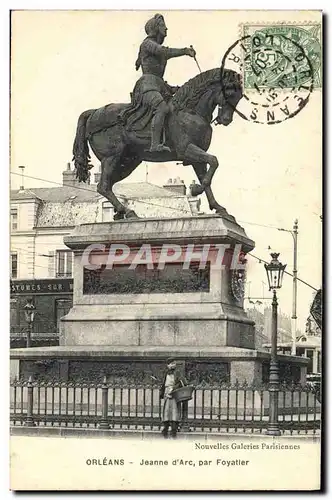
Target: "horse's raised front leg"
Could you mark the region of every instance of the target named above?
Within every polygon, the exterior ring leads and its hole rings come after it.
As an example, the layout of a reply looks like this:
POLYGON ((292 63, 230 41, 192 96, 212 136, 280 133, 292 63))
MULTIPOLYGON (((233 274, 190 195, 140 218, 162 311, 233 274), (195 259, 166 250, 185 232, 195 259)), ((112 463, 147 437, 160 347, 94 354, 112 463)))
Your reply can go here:
POLYGON ((127 209, 119 200, 114 194, 111 188, 118 179, 116 173, 120 167, 119 156, 112 156, 104 159, 101 163, 101 175, 100 180, 97 186, 98 193, 105 197, 105 198, 111 202, 115 209, 116 215, 115 213, 114 219, 132 218, 137 217, 136 213, 132 210, 127 209))
POLYGON ((200 181, 202 185, 202 192, 211 185, 211 182, 214 174, 218 167, 218 161, 216 156, 207 153, 202 149, 194 144, 190 143, 187 148, 184 155, 184 162, 193 164, 200 163, 204 163, 206 171, 204 177, 200 181), (206 164, 210 164, 210 167, 207 171, 206 164))
MULTIPOLYGON (((207 186, 205 187, 205 191, 209 204, 210 211, 211 210, 215 210, 217 214, 224 215, 228 214, 227 213, 226 209, 219 204, 216 200, 212 191, 211 186, 207 186)), ((199 181, 201 183, 203 183, 203 181, 207 173, 207 170, 206 163, 193 163, 192 165, 199 181)), ((194 191, 193 194, 195 194, 194 191)))

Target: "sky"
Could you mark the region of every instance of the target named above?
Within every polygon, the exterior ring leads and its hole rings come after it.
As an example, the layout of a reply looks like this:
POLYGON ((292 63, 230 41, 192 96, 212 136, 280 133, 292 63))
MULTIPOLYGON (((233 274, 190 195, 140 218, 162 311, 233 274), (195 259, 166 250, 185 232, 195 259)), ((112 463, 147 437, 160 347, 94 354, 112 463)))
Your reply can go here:
MULTIPOLYGON (((26 165, 25 175, 62 183, 61 173, 72 156, 72 147, 78 116, 86 109, 97 108, 111 102, 127 102, 136 80, 140 75, 134 67, 139 45, 145 36, 144 23, 156 12, 142 11, 15 11, 12 18, 11 115, 11 172, 18 173, 18 165, 26 165)), ((298 254, 298 276, 317 289, 321 286, 322 245, 322 198, 322 93, 318 88, 311 95, 308 105, 295 117, 282 123, 270 126, 249 122, 236 115, 231 125, 214 127, 213 136, 209 152, 218 156, 219 167, 211 184, 217 199, 236 218, 256 244, 253 254, 269 261, 270 247, 280 253, 280 259, 292 272, 293 242, 291 233, 278 231, 276 227, 291 229, 295 218, 299 220, 298 254)), ((169 29, 165 45, 172 47, 194 46, 202 70, 219 67, 224 53, 241 35, 242 23, 274 23, 283 20, 296 24, 319 20, 319 13, 293 11, 283 12, 203 11, 162 11, 169 29)), ((148 181, 162 186, 171 177, 180 177, 188 186, 195 177, 192 168, 173 164, 148 164, 148 181)), ((197 74, 198 69, 193 58, 181 57, 168 62, 165 78, 171 85, 180 85, 197 74)), ((263 264, 251 258, 248 262, 247 293, 254 297, 271 297, 266 285, 267 279, 263 264)), ((298 327, 304 329, 314 290, 299 281, 298 288, 298 327)), ((287 314, 292 314, 292 278, 285 275, 283 287, 278 293, 280 309, 287 314)), ((146 166, 142 164, 125 182, 145 181, 146 177, 146 166)), ((25 187, 53 186, 47 182, 26 178, 25 187)), ((19 177, 11 174, 11 189, 19 188, 19 177)), ((208 213, 208 206, 204 201, 203 208, 208 213)), ((94 158, 92 162, 98 168, 98 161, 94 158)))

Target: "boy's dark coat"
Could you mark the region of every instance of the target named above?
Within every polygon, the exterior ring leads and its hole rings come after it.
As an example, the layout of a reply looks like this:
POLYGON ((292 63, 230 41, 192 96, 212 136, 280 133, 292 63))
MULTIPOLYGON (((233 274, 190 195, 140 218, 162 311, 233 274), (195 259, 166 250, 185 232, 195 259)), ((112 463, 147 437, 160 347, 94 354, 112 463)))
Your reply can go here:
MULTIPOLYGON (((186 385, 187 385, 187 381, 186 380, 181 374, 179 371, 175 370, 174 374, 175 376, 175 383, 174 390, 186 385)), ((163 377, 163 381, 161 386, 160 389, 160 399, 162 399, 164 398, 165 388, 166 377, 169 372, 166 370, 163 377)))

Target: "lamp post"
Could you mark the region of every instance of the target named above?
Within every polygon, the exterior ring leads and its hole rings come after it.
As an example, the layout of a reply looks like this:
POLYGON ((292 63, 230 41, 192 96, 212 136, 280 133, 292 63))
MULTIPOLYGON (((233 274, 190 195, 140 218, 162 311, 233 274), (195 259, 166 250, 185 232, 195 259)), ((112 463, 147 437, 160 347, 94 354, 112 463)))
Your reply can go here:
POLYGON ((271 351, 269 381, 269 422, 267 431, 267 435, 278 436, 281 434, 278 424, 278 404, 279 382, 279 369, 277 357, 277 327, 278 305, 276 289, 281 288, 283 276, 286 267, 287 266, 278 261, 279 253, 271 253, 272 260, 271 260, 270 264, 265 264, 268 279, 269 289, 273 291, 272 308, 271 351))
POLYGON ((34 320, 35 310, 36 309, 33 303, 31 298, 29 298, 23 309, 24 309, 25 317, 26 322, 28 326, 27 333, 26 342, 26 346, 27 348, 31 347, 31 336, 33 325, 34 320))
POLYGON ((296 340, 297 318, 297 271, 298 273, 297 266, 297 254, 298 232, 298 221, 296 218, 293 226, 293 230, 290 230, 282 228, 278 228, 279 231, 283 231, 288 232, 292 234, 293 240, 293 297, 292 302, 293 300, 292 307, 292 323, 291 321, 292 329, 292 345, 291 354, 296 356, 296 340))

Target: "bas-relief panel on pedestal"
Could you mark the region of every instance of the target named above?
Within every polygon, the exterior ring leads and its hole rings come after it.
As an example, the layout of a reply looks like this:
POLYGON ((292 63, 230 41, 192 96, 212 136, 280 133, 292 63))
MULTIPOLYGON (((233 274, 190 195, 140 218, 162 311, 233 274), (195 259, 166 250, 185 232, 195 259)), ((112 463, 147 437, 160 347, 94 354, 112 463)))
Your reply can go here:
MULTIPOLYGON (((28 379, 32 373, 35 380, 45 380, 60 379, 72 381, 102 382, 105 376, 108 382, 116 384, 131 384, 146 386, 154 385, 158 386, 162 381, 165 365, 164 361, 139 360, 127 361, 81 360, 77 361, 73 360, 68 361, 68 370, 61 371, 59 360, 47 360, 43 361, 21 361, 20 374, 21 378, 28 379)), ((230 372, 229 362, 205 362, 185 361, 184 366, 184 372, 186 380, 195 385, 203 383, 216 384, 229 382, 230 372)))
POLYGON ((208 262, 204 269, 199 269, 199 263, 191 263, 188 270, 183 268, 183 263, 174 263, 165 265, 164 269, 160 269, 155 264, 151 270, 145 265, 139 265, 132 269, 127 265, 117 265, 110 268, 103 266, 99 269, 91 270, 84 268, 83 275, 83 294, 120 294, 165 293, 210 292, 210 267, 208 262))
MULTIPOLYGON (((127 361, 123 360, 113 361, 98 360, 60 361, 55 359, 34 361, 22 360, 20 364, 20 377, 27 380, 31 374, 35 380, 43 380, 47 381, 55 379, 74 381, 84 381, 94 383, 101 383, 106 375, 108 383, 121 384, 132 384, 146 386, 157 385, 161 383, 165 367, 164 361, 148 360, 139 360, 127 361)), ((216 386, 230 382, 231 361, 188 361, 184 360, 183 366, 185 378, 190 383, 196 386, 205 383, 216 386)), ((279 377, 281 383, 299 383, 301 376, 301 368, 297 365, 279 362, 279 377)), ((269 380, 269 362, 262 361, 262 383, 267 384, 269 380)))

